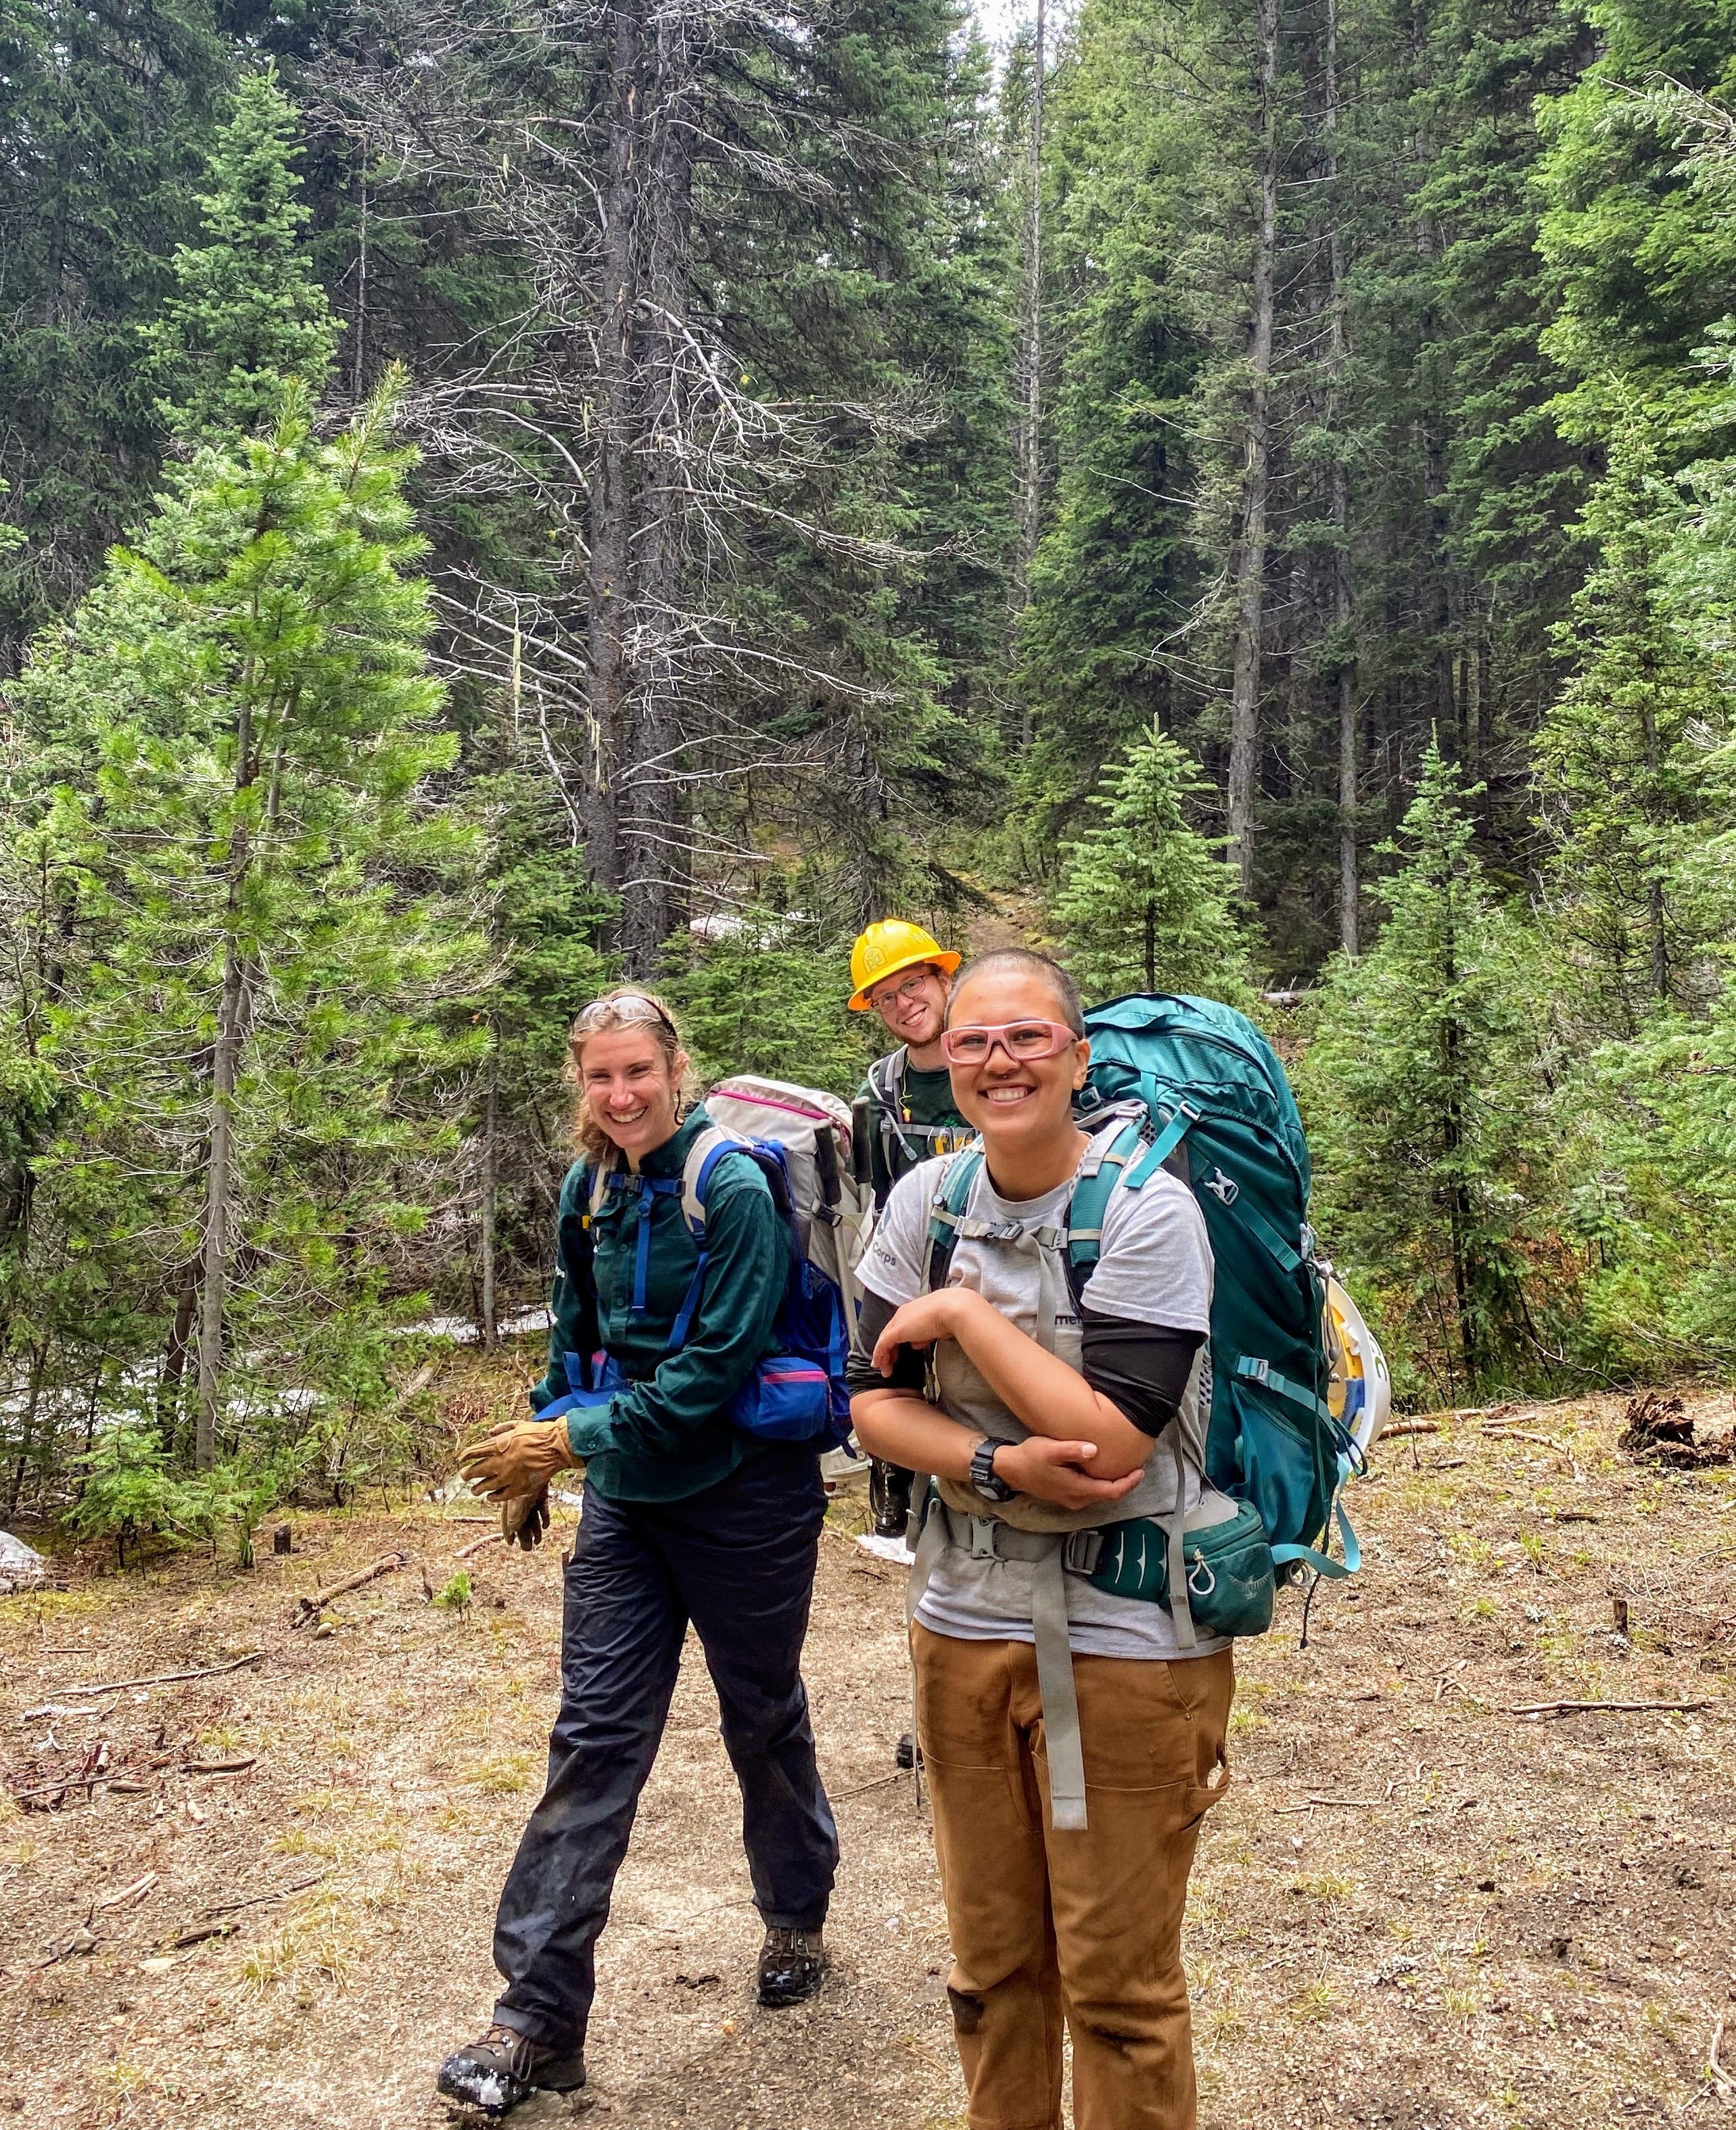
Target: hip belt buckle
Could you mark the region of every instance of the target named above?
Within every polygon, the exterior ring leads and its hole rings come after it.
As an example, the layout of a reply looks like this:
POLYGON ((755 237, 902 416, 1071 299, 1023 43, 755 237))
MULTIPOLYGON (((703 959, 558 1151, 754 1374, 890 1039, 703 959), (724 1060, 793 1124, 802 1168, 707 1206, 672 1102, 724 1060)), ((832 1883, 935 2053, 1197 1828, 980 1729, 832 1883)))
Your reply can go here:
POLYGON ((1088 1578, 1095 1572, 1102 1555, 1105 1542, 1105 1534, 1101 1529, 1089 1529, 1069 1533, 1062 1549, 1063 1566, 1069 1573, 1088 1578))

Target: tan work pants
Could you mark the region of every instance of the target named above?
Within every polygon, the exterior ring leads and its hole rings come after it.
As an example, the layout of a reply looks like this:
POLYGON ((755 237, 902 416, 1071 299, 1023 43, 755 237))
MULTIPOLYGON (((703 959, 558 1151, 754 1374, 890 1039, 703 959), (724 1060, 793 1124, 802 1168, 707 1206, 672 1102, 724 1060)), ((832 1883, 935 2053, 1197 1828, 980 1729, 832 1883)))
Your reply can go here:
POLYGON ((1187 1884, 1203 1815, 1228 1787, 1224 1747, 1234 1680, 1231 1653, 1166 1663, 1076 1655, 1074 1662, 1087 1786, 1088 1831, 1057 1832, 1049 1825, 1047 1771, 1035 1651, 1029 1644, 944 1637, 916 1624, 911 1631, 918 1714, 954 1957, 949 1987, 973 2130, 1060 2130, 1064 2018, 1073 2036, 1075 2130, 1195 2130, 1197 2097, 1180 1933, 1187 1884))

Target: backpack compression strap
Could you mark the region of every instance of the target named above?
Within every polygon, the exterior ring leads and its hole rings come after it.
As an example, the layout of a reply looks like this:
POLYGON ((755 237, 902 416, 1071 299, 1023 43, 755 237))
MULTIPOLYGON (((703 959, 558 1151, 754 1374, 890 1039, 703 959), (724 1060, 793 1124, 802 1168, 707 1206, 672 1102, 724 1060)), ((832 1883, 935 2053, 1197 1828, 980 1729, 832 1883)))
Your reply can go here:
MULTIPOLYGON (((1207 1168, 1194 1178, 1198 1188, 1209 1191, 1265 1248, 1286 1274, 1293 1275, 1301 1269, 1304 1258, 1255 1207, 1245 1202, 1236 1180, 1215 1168, 1207 1168)), ((1137 1192, 1165 1160, 1180 1147, 1203 1114, 1196 1106, 1183 1097, 1177 1103, 1142 1157, 1126 1175, 1127 1187, 1137 1192)))

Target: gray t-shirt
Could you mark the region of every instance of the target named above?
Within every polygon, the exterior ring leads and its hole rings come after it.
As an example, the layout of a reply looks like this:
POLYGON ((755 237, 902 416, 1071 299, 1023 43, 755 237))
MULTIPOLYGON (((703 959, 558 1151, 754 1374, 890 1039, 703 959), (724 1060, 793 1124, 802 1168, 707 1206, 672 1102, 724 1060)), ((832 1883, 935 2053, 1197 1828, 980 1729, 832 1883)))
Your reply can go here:
MULTIPOLYGON (((1119 1184, 1108 1196, 1099 1260, 1081 1295, 1094 1312, 1180 1330, 1208 1331, 1213 1266, 1204 1223, 1189 1189, 1166 1170, 1159 1170, 1136 1192, 1119 1184)), ((1078 1369, 1082 1364, 1082 1330, 1068 1287, 1060 1237, 1073 1182, 1031 1201, 1005 1201, 992 1188, 985 1163, 978 1170, 964 1220, 1005 1231, 989 1236, 961 1233, 949 1268, 949 1283, 977 1289, 1008 1320, 1078 1369)), ((942 1553, 916 1615, 931 1631, 961 1638, 1031 1640, 1031 1564, 972 1558, 950 1547, 942 1553)), ((896 1306, 924 1291, 929 1215, 953 1156, 921 1163, 894 1186, 857 1271, 863 1286, 896 1306)), ((1158 1603, 1113 1598, 1070 1574, 1066 1581, 1071 1645, 1077 1653, 1146 1659, 1179 1657, 1170 1614, 1158 1603)), ((935 1375, 941 1403, 950 1416, 1003 1441, 1023 1440, 1030 1431, 1001 1402, 954 1341, 936 1347, 935 1375)), ((1209 1391, 1208 1347, 1201 1346, 1178 1415, 1187 1452, 1184 1507, 1198 1502, 1209 1391)), ((1134 1492, 1112 1505, 1112 1518, 1168 1516, 1175 1506, 1175 1466, 1165 1437, 1134 1492)), ((1098 1519, 1057 1512, 1045 1521, 1037 1504, 1020 1504, 1026 1526, 1069 1529, 1098 1519)), ((1193 1655, 1206 1655, 1228 1645, 1222 1638, 1201 1638, 1193 1655)))

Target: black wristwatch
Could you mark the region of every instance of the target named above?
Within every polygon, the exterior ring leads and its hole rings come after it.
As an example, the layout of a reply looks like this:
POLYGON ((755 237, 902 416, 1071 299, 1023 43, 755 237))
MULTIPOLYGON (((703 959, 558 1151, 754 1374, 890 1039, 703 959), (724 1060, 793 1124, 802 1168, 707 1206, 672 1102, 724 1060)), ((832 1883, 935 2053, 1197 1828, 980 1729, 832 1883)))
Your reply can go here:
POLYGON ((994 1470, 993 1461, 996 1452, 1006 1444, 989 1437, 978 1445, 971 1459, 968 1476, 973 1490, 985 1501, 995 1503, 1003 1503, 1013 1498, 1017 1490, 999 1478, 994 1470))

